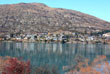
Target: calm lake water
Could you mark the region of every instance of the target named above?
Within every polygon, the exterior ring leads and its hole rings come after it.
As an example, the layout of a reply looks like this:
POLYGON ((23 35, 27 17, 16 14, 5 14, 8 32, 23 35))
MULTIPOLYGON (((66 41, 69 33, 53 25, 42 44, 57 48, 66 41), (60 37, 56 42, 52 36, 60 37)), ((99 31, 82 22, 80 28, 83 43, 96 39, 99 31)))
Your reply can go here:
POLYGON ((61 74, 63 74, 63 72, 62 67, 68 65, 72 64, 75 61, 73 61, 75 57, 75 56, 80 55, 86 58, 90 58, 88 59, 92 60, 98 55, 106 55, 108 60, 110 60, 110 45, 98 44, 69 44, 53 43, 28 43, 12 42, 0 42, 0 56, 6 56, 19 57, 17 58, 22 57, 24 61, 25 60, 30 60, 32 65, 37 66, 42 66, 48 64, 48 65, 57 66, 61 74))

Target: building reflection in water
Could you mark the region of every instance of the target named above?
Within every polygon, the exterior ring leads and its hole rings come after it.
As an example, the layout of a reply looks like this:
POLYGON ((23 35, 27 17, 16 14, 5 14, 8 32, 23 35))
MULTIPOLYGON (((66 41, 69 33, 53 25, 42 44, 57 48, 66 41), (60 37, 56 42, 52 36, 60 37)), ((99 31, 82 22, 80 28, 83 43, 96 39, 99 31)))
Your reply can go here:
POLYGON ((0 50, 4 50, 2 49, 9 50, 13 50, 11 51, 17 50, 29 52, 30 51, 34 51, 32 52, 36 51, 37 54, 37 51, 42 52, 48 52, 49 54, 53 53, 60 54, 70 54, 74 55, 79 54, 85 56, 85 57, 89 55, 89 56, 94 55, 101 55, 105 54, 110 55, 108 52, 109 50, 110 52, 110 47, 109 45, 97 44, 68 44, 54 43, 49 43, 51 44, 47 43, 17 43, 7 42, 4 42, 0 43, 0 50))
POLYGON ((24 50, 28 50, 29 48, 28 47, 28 43, 23 43, 23 48, 24 50))
POLYGON ((17 57, 21 57, 25 60, 30 59, 32 64, 35 65, 39 66, 42 65, 47 64, 51 65, 55 65, 59 67, 59 70, 63 68, 61 67, 70 63, 73 63, 73 59, 74 59, 76 55, 82 55, 80 56, 85 57, 91 60, 95 58, 98 55, 106 55, 109 59, 110 57, 110 45, 98 44, 77 44, 79 43, 73 44, 69 44, 53 43, 22 43, 18 42, 20 43, 14 42, 0 42, 0 56, 8 56, 17 57))
POLYGON ((57 44, 53 44, 53 52, 54 54, 57 50, 57 44))
POLYGON ((15 49, 20 49, 18 50, 23 49, 23 44, 21 43, 15 43, 15 47, 14 45, 15 49))

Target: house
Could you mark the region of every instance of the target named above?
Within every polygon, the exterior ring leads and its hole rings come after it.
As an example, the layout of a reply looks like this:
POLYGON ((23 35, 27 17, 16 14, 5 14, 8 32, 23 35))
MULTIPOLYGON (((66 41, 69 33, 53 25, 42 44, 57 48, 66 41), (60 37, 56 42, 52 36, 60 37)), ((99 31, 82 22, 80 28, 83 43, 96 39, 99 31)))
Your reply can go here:
POLYGON ((103 37, 108 38, 110 38, 110 33, 107 33, 103 34, 103 37))
POLYGON ((81 41, 84 42, 86 40, 83 38, 77 38, 81 41))
POLYGON ((53 38, 54 41, 57 41, 58 39, 55 35, 53 38))
POLYGON ((65 36, 63 34, 59 34, 58 36, 58 40, 61 41, 62 41, 62 37, 65 36))
POLYGON ((69 31, 63 31, 63 34, 68 35, 73 33, 69 31))
POLYGON ((21 40, 21 37, 16 37, 16 40, 21 40))
POLYGON ((11 38, 10 35, 6 35, 6 40, 9 40, 11 38))
POLYGON ((24 40, 29 40, 33 41, 37 39, 37 36, 33 34, 33 35, 28 34, 28 36, 27 34, 24 38, 24 40))
POLYGON ((86 40, 89 41, 95 40, 94 39, 94 37, 92 36, 88 36, 86 40))
POLYGON ((46 40, 52 40, 54 38, 51 36, 46 36, 46 40))

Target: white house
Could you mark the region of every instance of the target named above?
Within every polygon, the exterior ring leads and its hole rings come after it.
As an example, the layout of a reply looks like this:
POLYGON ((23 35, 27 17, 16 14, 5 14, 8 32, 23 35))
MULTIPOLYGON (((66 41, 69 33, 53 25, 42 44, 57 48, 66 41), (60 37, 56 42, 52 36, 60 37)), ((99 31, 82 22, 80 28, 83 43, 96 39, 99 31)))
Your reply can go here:
POLYGON ((92 36, 90 36, 86 39, 89 41, 94 40, 94 37, 92 36))
POLYGON ((102 37, 110 38, 110 33, 106 33, 102 35, 104 36, 102 37))

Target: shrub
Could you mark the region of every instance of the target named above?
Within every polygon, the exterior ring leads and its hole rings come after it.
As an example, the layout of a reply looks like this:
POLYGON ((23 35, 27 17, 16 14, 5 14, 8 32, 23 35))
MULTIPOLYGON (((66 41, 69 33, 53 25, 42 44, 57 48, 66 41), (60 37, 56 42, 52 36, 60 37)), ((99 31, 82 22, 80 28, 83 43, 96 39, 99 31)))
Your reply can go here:
POLYGON ((71 68, 70 71, 65 73, 66 74, 110 74, 110 66, 106 58, 106 56, 99 56, 97 57, 93 60, 91 64, 88 64, 88 60, 86 58, 85 61, 81 62, 83 61, 80 61, 76 64, 78 65, 71 66, 73 67, 69 66, 62 67, 65 69, 65 67, 67 68, 71 68))
POLYGON ((59 73, 56 67, 49 68, 51 67, 48 66, 44 66, 42 67, 38 67, 36 70, 35 74, 59 74, 59 73))
POLYGON ((17 58, 6 57, 4 58, 0 58, 0 70, 2 74, 30 74, 30 62, 28 61, 26 62, 18 60, 17 58))

